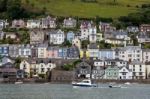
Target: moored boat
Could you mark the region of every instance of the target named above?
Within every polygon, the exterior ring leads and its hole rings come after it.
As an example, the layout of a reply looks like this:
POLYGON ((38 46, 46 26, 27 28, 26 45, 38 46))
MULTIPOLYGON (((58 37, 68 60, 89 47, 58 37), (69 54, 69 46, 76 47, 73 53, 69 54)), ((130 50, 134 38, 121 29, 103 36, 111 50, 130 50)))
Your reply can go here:
POLYGON ((81 82, 72 82, 72 85, 76 87, 97 87, 97 84, 93 84, 91 80, 89 79, 84 79, 86 80, 82 80, 81 82))
POLYGON ((23 82, 22 81, 19 81, 15 82, 15 84, 23 84, 23 82))

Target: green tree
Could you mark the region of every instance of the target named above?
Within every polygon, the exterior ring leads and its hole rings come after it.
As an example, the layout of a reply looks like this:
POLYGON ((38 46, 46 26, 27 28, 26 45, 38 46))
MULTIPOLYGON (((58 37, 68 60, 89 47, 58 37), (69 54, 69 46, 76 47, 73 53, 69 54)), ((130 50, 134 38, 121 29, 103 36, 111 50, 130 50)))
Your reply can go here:
POLYGON ((23 12, 23 8, 21 6, 21 0, 8 0, 7 5, 7 13, 9 17, 13 19, 17 19, 21 17, 23 12))
POLYGON ((89 40, 84 40, 81 42, 82 48, 87 48, 87 45, 90 43, 89 40))
POLYGON ((18 56, 15 60, 15 67, 19 69, 20 64, 22 59, 19 57, 18 56))
POLYGON ((63 46, 71 47, 73 45, 66 39, 65 39, 62 45, 63 46))

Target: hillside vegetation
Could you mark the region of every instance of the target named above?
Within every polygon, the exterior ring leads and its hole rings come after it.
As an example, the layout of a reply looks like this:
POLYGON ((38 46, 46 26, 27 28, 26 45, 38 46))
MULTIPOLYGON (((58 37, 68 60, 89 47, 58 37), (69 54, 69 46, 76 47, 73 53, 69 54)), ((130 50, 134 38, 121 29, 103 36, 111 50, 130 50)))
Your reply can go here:
POLYGON ((150 0, 96 0, 96 2, 81 2, 86 0, 22 0, 23 5, 30 8, 33 7, 37 9, 35 10, 43 10, 47 12, 47 14, 51 14, 57 16, 71 16, 88 17, 93 17, 97 16, 104 17, 109 18, 107 17, 117 18, 121 16, 125 16, 131 13, 137 12, 139 8, 140 8, 142 4, 146 4, 150 3, 150 0))

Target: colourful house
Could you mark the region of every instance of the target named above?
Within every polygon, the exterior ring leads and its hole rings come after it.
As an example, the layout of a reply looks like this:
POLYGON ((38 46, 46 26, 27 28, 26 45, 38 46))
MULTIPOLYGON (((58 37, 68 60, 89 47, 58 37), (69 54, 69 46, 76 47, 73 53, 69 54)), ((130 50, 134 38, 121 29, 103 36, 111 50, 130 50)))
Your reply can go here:
POLYGON ((119 77, 119 68, 116 66, 110 66, 106 68, 105 71, 105 79, 118 79, 119 77))
POLYGON ((89 52, 89 51, 82 49, 80 51, 80 58, 89 58, 90 57, 89 52))
POLYGON ((47 50, 47 58, 58 58, 58 47, 48 47, 47 50))
POLYGON ((67 57, 67 49, 69 48, 59 48, 58 53, 58 57, 61 58, 66 59, 67 57))
POLYGON ((0 55, 3 56, 8 56, 9 54, 9 45, 5 44, 1 44, 3 45, 0 45, 0 55))
POLYGON ((75 36, 75 35, 72 31, 69 31, 67 34, 67 39, 71 44, 73 40, 75 36))

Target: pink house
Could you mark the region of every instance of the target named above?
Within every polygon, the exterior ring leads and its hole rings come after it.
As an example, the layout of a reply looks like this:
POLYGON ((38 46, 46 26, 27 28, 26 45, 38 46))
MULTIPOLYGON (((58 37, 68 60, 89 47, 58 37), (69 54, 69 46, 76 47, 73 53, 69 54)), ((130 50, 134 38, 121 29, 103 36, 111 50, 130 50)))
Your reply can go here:
POLYGON ((48 47, 47 52, 47 58, 58 58, 58 47, 48 47))

